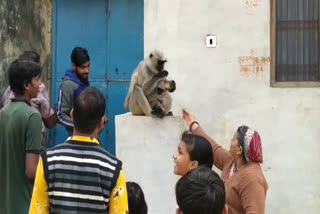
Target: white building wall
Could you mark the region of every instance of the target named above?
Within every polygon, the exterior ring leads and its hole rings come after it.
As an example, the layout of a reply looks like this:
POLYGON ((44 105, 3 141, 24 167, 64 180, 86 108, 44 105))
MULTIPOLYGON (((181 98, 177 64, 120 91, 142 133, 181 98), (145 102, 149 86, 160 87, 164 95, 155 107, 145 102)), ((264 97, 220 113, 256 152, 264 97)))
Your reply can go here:
POLYGON ((133 116, 129 113, 115 116, 116 132, 116 155, 123 163, 123 168, 127 181, 133 181, 138 183, 143 190, 148 207, 148 213, 153 214, 161 214, 170 213, 174 214, 177 207, 175 199, 175 185, 179 177, 174 174, 174 163, 172 155, 177 152, 177 146, 182 133, 185 129, 185 125, 183 119, 178 117, 166 117, 162 119, 143 116, 133 116))
POLYGON ((264 0, 202 0, 198 1, 190 0, 145 0, 145 55, 155 48, 162 50, 168 57, 167 69, 170 77, 176 81, 177 89, 173 94, 174 101, 173 110, 175 115, 181 116, 181 108, 186 107, 193 111, 206 131, 226 148, 229 148, 230 139, 239 125, 247 125, 255 129, 260 133, 263 142, 264 158, 263 170, 269 184, 267 199, 266 213, 320 213, 320 142, 320 124, 319 120, 320 110, 319 88, 270 88, 270 1, 264 0), (215 34, 217 38, 217 48, 205 48, 205 38, 206 34, 215 34), (260 60, 253 70, 254 58, 260 60))

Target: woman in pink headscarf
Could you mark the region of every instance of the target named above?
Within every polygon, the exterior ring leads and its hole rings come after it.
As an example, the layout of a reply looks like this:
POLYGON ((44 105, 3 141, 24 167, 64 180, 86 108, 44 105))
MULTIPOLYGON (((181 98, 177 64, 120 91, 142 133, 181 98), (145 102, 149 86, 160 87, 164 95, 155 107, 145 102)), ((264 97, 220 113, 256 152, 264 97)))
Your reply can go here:
POLYGON ((261 168, 260 165, 263 161, 261 140, 258 132, 246 126, 240 126, 232 138, 229 151, 220 146, 219 144, 206 134, 197 121, 194 115, 189 110, 183 109, 183 118, 193 133, 204 137, 211 143, 213 151, 213 164, 222 171, 221 176, 222 180, 225 182, 226 202, 228 206, 229 214, 249 214, 263 214, 265 211, 265 204, 268 185, 261 168))

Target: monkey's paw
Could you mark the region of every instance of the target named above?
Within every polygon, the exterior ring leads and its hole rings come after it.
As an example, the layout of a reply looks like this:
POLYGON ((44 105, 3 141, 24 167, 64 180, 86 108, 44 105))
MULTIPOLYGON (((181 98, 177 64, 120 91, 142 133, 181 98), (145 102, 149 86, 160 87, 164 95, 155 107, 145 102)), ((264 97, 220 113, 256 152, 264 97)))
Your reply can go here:
POLYGON ((157 88, 157 94, 160 95, 165 91, 165 90, 161 88, 157 88))
POLYGON ((159 78, 163 78, 168 76, 168 71, 164 70, 161 71, 156 74, 156 76, 159 78))
POLYGON ((160 108, 154 108, 151 113, 152 115, 157 117, 162 118, 165 116, 164 113, 164 111, 160 108))
POLYGON ((176 89, 176 84, 174 80, 172 80, 170 84, 170 89, 167 91, 171 92, 174 92, 176 89))

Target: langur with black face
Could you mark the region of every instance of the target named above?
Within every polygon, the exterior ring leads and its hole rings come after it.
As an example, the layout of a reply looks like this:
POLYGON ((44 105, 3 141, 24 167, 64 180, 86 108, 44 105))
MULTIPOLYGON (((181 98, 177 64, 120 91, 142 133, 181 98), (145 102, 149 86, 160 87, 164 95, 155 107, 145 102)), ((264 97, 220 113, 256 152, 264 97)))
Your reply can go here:
POLYGON ((167 61, 162 52, 155 50, 153 50, 146 59, 140 62, 138 66, 133 73, 130 84, 130 87, 125 102, 124 106, 127 110, 129 108, 133 115, 145 115, 149 116, 153 115, 155 116, 162 117, 166 115, 170 110, 172 101, 170 95, 168 96, 166 92, 175 90, 175 85, 174 81, 167 81, 166 78, 168 72, 164 70, 164 65, 166 61, 167 61), (147 99, 151 99, 152 103, 147 99), (163 105, 167 106, 164 109, 163 105), (167 86, 167 90, 164 87, 167 86), (168 88, 169 86, 172 88, 168 88))

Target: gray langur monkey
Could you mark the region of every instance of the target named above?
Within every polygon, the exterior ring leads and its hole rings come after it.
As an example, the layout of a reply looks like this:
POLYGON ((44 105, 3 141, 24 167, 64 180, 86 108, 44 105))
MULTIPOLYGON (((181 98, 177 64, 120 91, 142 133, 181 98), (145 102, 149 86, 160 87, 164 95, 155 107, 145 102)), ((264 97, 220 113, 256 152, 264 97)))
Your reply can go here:
POLYGON ((172 104, 172 99, 169 93, 175 91, 176 87, 175 81, 173 80, 167 80, 166 75, 167 77, 168 73, 165 69, 158 74, 154 75, 154 77, 144 85, 143 90, 148 101, 152 109, 152 115, 162 118, 165 116, 172 116, 172 112, 170 111, 172 104))
MULTIPOLYGON (((166 99, 167 95, 165 94, 161 96, 157 96, 154 94, 157 84, 161 82, 160 79, 164 78, 168 75, 167 71, 163 70, 165 62, 167 61, 162 52, 155 50, 153 50, 146 59, 140 62, 138 66, 133 73, 132 76, 128 93, 125 102, 124 106, 127 110, 129 108, 133 115, 145 115, 149 116, 153 115, 158 116, 165 114, 163 113, 160 114, 160 104, 166 105, 166 99), (152 100, 152 103, 149 102, 148 98, 152 100)), ((168 100, 169 106, 169 110, 171 107, 171 101, 168 100)), ((163 112, 166 112, 168 108, 162 108, 163 112)), ((160 88, 164 88, 160 86, 160 88)))

